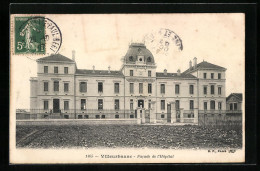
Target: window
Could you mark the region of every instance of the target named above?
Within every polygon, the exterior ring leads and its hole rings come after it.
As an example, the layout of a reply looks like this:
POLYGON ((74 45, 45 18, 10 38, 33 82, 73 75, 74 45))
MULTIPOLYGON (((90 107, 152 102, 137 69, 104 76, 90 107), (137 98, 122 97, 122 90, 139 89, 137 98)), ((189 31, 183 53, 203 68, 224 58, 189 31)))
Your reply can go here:
POLYGON ((80 82, 80 92, 87 92, 87 83, 85 82, 80 82))
POLYGON ((133 70, 130 70, 130 76, 133 76, 133 70))
POLYGON ((48 91, 48 82, 44 82, 44 91, 48 91))
POLYGON ((190 94, 193 94, 194 92, 194 86, 192 85, 189 86, 190 94))
POLYGON ((204 102, 204 110, 207 110, 207 102, 204 102))
POLYGON ((218 95, 221 95, 221 87, 218 87, 218 95))
POLYGON ((211 85, 211 94, 214 94, 215 90, 214 92, 214 85, 211 85))
POLYGON ((142 94, 143 92, 143 83, 139 83, 139 93, 142 94))
POLYGON ((119 110, 119 99, 115 99, 115 110, 119 110))
POLYGON ((88 115, 84 115, 84 119, 88 119, 90 117, 88 115))
POLYGON ((205 79, 207 78, 207 73, 203 73, 204 80, 205 79))
POLYGON ((151 109, 151 100, 149 100, 148 103, 148 109, 151 109))
POLYGON ((148 57, 147 60, 147 62, 151 62, 151 57, 148 57))
POLYGON ((64 110, 69 110, 69 101, 64 101, 64 110))
POLYGON ((215 110, 215 101, 210 101, 210 108, 211 110, 215 110))
POLYGON ((176 110, 179 110, 180 108, 180 101, 178 100, 174 101, 176 102, 175 105, 176 110))
POLYGON ((218 109, 221 110, 222 108, 222 102, 218 102, 218 109))
POLYGON ((164 118, 164 114, 163 115, 162 113, 161 118, 164 118))
POLYGON ((59 91, 59 81, 54 81, 54 91, 59 91))
POLYGON ((67 74, 68 74, 68 67, 64 67, 64 73, 67 74))
POLYGON ((48 66, 44 66, 44 73, 48 73, 48 66))
POLYGON ((230 110, 233 110, 233 104, 231 102, 230 106, 230 110))
POLYGON ((82 116, 83 115, 78 115, 78 119, 83 119, 82 116))
POLYGON ((161 100, 161 110, 165 110, 165 100, 161 100))
POLYGON ((194 101, 192 100, 190 100, 190 110, 193 110, 194 108, 194 101))
POLYGON ((133 59, 133 56, 130 56, 129 58, 129 62, 130 60, 132 63, 133 59))
POLYGON ((148 77, 151 77, 151 71, 148 71, 148 77))
POLYGON ((133 110, 133 99, 130 99, 130 110, 133 110))
POLYGON ((103 92, 103 84, 104 83, 100 82, 98 84, 98 92, 101 93, 103 92))
POLYGON ((86 110, 86 99, 81 99, 81 110, 86 110))
POLYGON ((103 110, 103 99, 98 99, 98 110, 103 110))
POLYGON ((134 118, 134 115, 130 115, 130 118, 134 118))
POLYGON ((54 73, 58 73, 58 67, 54 67, 54 73))
POLYGON ((148 93, 151 94, 152 92, 152 84, 150 82, 148 85, 148 93))
POLYGON ((105 115, 102 115, 101 118, 104 119, 105 117, 105 115))
POLYGON ((69 83, 64 83, 64 92, 68 92, 69 90, 69 83))
POLYGON ((234 110, 237 110, 237 103, 234 103, 234 110))
POLYGON ((48 101, 44 101, 44 110, 48 110, 49 108, 48 101))
POLYGON ((218 73, 218 79, 221 79, 221 73, 218 73))
POLYGON ((177 83, 175 86, 175 94, 179 94, 180 90, 180 87, 177 83))
POLYGON ((95 115, 95 118, 98 119, 100 118, 100 115, 95 115))
POLYGON ((165 84, 161 84, 161 94, 165 94, 165 84))
POLYGON ((130 93, 133 94, 134 92, 134 83, 130 83, 130 93))
POLYGON ((115 114, 115 118, 119 118, 119 117, 118 113, 116 116, 115 114))
POLYGON ((211 73, 211 79, 214 79, 214 73, 211 73))
POLYGON ((204 86, 203 89, 204 95, 208 94, 207 93, 207 86, 204 86))
POLYGON ((119 93, 119 83, 114 83, 114 93, 119 93))

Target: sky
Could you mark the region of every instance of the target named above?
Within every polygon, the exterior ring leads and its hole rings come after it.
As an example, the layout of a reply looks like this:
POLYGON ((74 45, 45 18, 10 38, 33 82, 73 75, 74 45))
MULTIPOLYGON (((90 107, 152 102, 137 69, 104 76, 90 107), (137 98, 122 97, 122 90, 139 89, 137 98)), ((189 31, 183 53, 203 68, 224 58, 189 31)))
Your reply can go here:
MULTIPOLYGON (((93 64, 96 69, 106 70, 110 65, 112 70, 120 70, 122 63, 121 58, 126 54, 128 47, 131 42, 144 42, 153 55, 157 66, 157 72, 163 72, 164 68, 169 72, 175 72, 179 69, 183 72, 189 67, 189 61, 196 57, 199 64, 202 60, 227 68, 226 75, 226 93, 227 97, 231 93, 244 93, 245 81, 244 83, 245 69, 245 27, 244 14, 240 13, 217 13, 219 14, 212 13, 208 14, 79 14, 75 15, 67 14, 43 15, 56 23, 62 34, 62 44, 59 53, 72 59, 72 51, 75 50, 76 63, 78 68, 83 69, 92 69, 93 64), (158 32, 162 29, 167 29, 172 31, 182 40, 183 50, 179 50, 173 41, 169 41, 170 44, 167 52, 162 51, 158 51, 159 43, 162 38, 158 32), (154 35, 154 42, 151 43, 143 37, 154 35)), ((37 66, 35 60, 47 55, 13 55, 11 52, 11 94, 13 98, 13 102, 16 108, 30 108, 30 77, 37 77, 37 66)))

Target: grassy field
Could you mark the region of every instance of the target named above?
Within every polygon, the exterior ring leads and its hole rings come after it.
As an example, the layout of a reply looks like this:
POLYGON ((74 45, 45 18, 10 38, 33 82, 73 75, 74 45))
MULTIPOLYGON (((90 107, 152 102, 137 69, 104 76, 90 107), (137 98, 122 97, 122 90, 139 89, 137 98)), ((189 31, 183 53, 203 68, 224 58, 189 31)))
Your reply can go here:
POLYGON ((234 149, 242 148, 242 131, 234 130, 227 130, 208 128, 197 126, 181 126, 159 125, 97 125, 65 126, 21 126, 17 125, 16 142, 17 148, 59 148, 82 147, 90 148, 101 147, 117 148, 118 147, 137 148, 148 147, 152 148, 191 149, 201 149, 224 148, 236 148, 234 149))

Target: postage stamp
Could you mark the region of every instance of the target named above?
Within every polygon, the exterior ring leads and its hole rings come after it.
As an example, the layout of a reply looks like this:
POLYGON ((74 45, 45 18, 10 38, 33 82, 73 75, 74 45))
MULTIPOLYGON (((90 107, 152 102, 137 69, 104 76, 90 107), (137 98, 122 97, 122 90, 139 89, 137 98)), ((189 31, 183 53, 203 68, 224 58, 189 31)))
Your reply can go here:
POLYGON ((22 54, 26 53, 27 55, 28 53, 35 54, 45 54, 45 24, 44 17, 15 17, 15 44, 14 42, 15 47, 14 52, 15 50, 15 54, 22 54))
POLYGON ((59 50, 61 46, 62 42, 62 38, 60 29, 59 28, 51 19, 41 16, 25 16, 20 17, 15 17, 14 20, 14 34, 15 36, 13 44, 14 47, 13 52, 17 55, 24 54, 29 55, 27 54, 34 55, 36 54, 41 55, 56 54, 59 50))

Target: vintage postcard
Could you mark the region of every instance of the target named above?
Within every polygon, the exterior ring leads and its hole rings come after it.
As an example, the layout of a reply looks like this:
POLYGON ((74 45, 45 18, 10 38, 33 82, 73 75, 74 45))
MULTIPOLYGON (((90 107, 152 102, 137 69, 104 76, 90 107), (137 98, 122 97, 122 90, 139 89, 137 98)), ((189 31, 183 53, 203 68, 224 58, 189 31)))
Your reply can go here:
POLYGON ((54 164, 77 163, 239 163, 245 162, 245 61, 245 17, 243 13, 180 13, 152 14, 10 14, 10 21, 10 164, 34 164, 43 163, 54 164))

